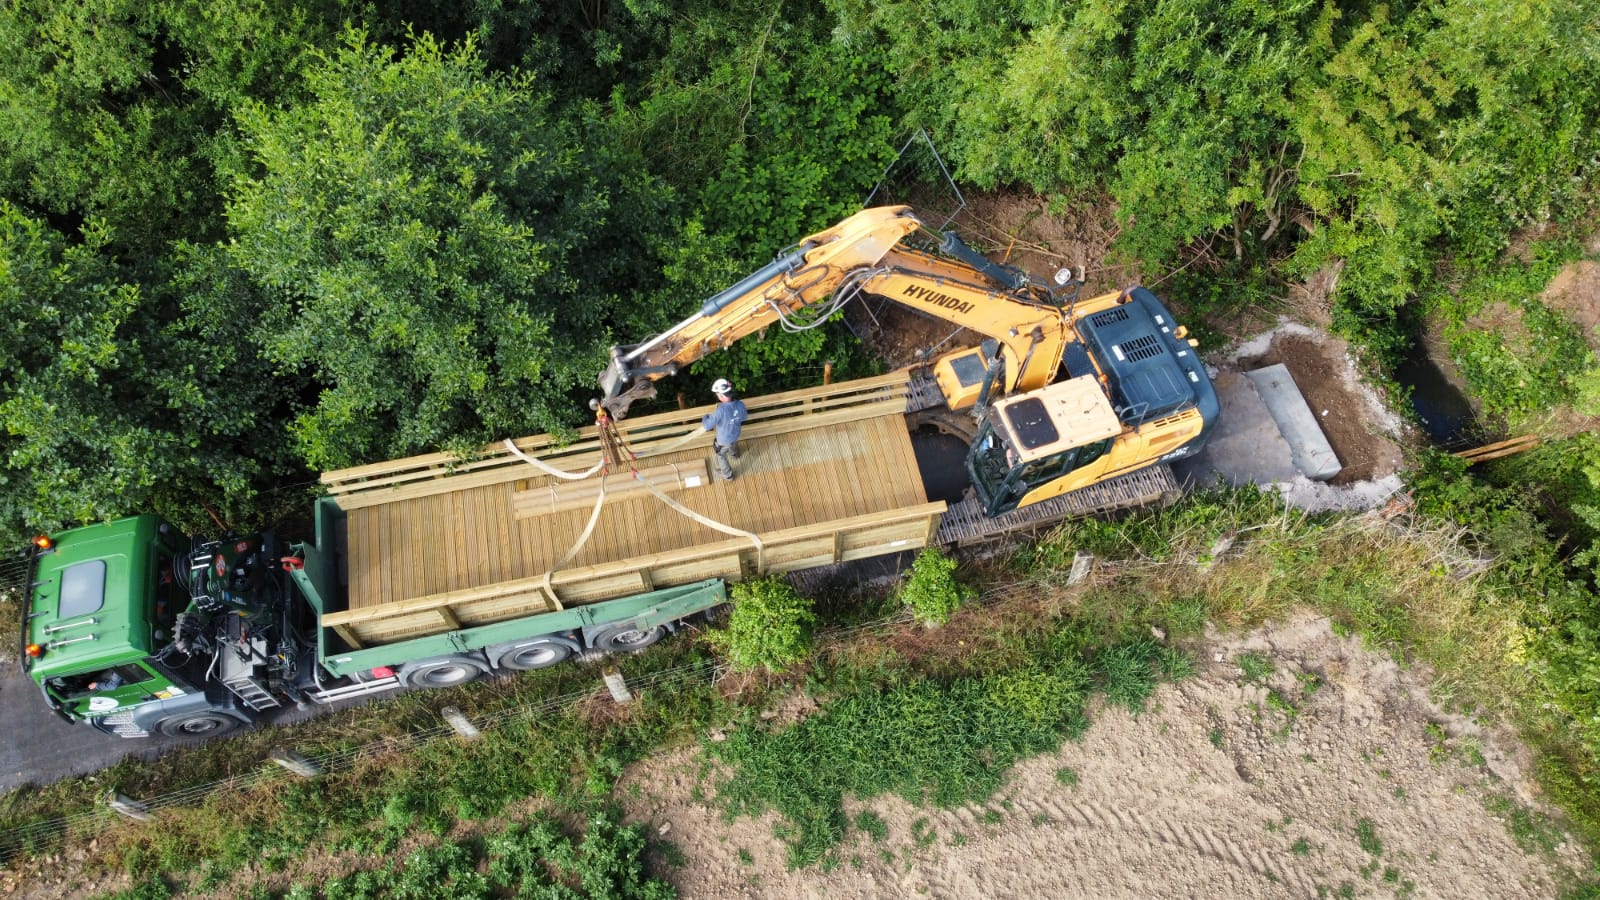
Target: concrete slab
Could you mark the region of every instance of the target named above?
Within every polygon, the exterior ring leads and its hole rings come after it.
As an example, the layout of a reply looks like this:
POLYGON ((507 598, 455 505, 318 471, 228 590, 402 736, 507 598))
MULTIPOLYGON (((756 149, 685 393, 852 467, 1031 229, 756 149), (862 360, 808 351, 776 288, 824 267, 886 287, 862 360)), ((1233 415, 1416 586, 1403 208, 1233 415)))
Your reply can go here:
POLYGON ((1206 445, 1198 455, 1174 464, 1175 472, 1181 480, 1194 487, 1212 487, 1220 480, 1233 488, 1253 483, 1264 486, 1294 480, 1299 474, 1290 449, 1252 379, 1236 372, 1224 370, 1217 373, 1213 380, 1220 401, 1220 414, 1206 445))
POLYGON ((1342 467, 1319 424, 1285 365, 1277 364, 1245 373, 1254 386, 1288 446, 1297 469, 1312 481, 1326 481, 1338 474, 1342 467))

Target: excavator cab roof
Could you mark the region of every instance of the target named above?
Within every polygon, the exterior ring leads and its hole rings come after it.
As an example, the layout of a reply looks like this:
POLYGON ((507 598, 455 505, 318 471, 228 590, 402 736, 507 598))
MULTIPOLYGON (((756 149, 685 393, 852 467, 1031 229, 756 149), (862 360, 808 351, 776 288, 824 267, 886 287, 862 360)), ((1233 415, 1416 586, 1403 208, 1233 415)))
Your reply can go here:
POLYGON ((1086 375, 1006 398, 994 404, 990 418, 1004 434, 1006 443, 1017 455, 1016 463, 1026 463, 1109 438, 1119 434, 1122 427, 1117 415, 1095 377, 1086 375))

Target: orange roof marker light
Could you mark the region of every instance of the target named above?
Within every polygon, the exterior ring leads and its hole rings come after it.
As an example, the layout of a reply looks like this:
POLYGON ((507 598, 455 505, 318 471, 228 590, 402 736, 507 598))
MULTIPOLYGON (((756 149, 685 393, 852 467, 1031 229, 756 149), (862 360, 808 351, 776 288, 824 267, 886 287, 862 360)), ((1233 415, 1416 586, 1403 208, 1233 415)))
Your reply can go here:
POLYGON ((48 550, 52 548, 54 544, 53 540, 49 535, 41 534, 34 538, 32 542, 39 550, 48 550))
POLYGON ((44 650, 42 646, 36 643, 30 643, 25 648, 25 654, 30 658, 36 659, 42 657, 44 650))

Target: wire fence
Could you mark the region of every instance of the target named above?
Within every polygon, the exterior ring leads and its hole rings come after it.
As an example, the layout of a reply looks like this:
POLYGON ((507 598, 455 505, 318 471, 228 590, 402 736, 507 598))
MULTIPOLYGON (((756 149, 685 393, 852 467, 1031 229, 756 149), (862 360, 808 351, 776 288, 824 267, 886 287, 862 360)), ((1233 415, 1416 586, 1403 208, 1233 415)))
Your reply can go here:
MULTIPOLYGON (((433 741, 458 735, 456 727, 446 722, 400 735, 382 738, 355 747, 298 756, 322 774, 336 774, 349 771, 364 762, 393 754, 412 752, 433 741)), ((85 832, 120 815, 112 805, 107 804, 67 815, 45 819, 0 832, 0 865, 7 865, 21 855, 67 834, 85 832)), ((136 814, 153 814, 165 810, 198 805, 214 794, 252 791, 295 776, 289 770, 264 763, 251 772, 178 789, 153 797, 131 801, 136 814)), ((483 733, 523 721, 540 721, 606 691, 602 687, 568 692, 473 717, 470 723, 483 733)), ((714 683, 730 671, 725 665, 700 660, 626 679, 630 689, 669 688, 693 682, 714 683)), ((862 623, 826 629, 818 637, 829 642, 841 642, 864 635, 900 630, 915 621, 909 610, 895 614, 862 623)), ((983 605, 1012 596, 1017 586, 1008 584, 985 590, 973 601, 983 605)))
MULTIPOLYGON (((322 774, 339 773, 353 769, 363 761, 413 751, 429 743, 458 733, 453 725, 446 723, 415 730, 403 735, 382 738, 351 748, 299 756, 322 774)), ((0 832, 0 865, 7 864, 22 854, 66 834, 87 830, 118 815, 110 804, 67 815, 45 819, 0 832)), ((138 812, 147 813, 195 805, 220 792, 238 793, 258 789, 275 782, 294 777, 287 769, 264 764, 251 772, 177 789, 155 797, 138 799, 132 804, 138 812)), ((603 690, 590 688, 571 692, 496 711, 472 719, 472 724, 484 733, 527 718, 536 721, 569 708, 603 690)), ((630 688, 647 689, 679 685, 695 680, 713 682, 725 673, 726 668, 707 662, 695 662, 629 679, 630 688)))
MULTIPOLYGON (((0 599, 10 603, 20 604, 24 593, 29 586, 27 580, 30 569, 31 552, 20 551, 0 557, 0 599)), ((7 622, 7 627, 13 623, 7 622)))

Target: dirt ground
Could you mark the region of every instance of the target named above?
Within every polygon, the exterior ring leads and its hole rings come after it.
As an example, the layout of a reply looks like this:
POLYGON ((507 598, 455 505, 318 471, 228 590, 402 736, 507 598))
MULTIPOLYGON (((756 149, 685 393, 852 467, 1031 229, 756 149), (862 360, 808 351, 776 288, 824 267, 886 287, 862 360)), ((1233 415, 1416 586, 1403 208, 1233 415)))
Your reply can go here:
POLYGON ((628 771, 615 793, 633 821, 644 821, 687 853, 686 865, 667 874, 685 898, 854 898, 1221 897, 1551 897, 1588 861, 1571 840, 1546 850, 1520 848, 1505 822, 1506 803, 1536 803, 1523 751, 1466 719, 1443 713, 1426 698, 1425 677, 1332 632, 1325 619, 1307 617, 1235 637, 1212 637, 1196 676, 1160 690, 1144 714, 1102 707, 1084 740, 1019 765, 999 792, 985 804, 946 810, 915 807, 896 797, 849 802, 848 815, 871 809, 889 825, 881 842, 853 832, 839 850, 837 867, 788 871, 774 816, 726 820, 714 802, 715 774, 702 783, 699 750, 684 750, 628 771), (1258 682, 1245 678, 1239 662, 1248 653, 1271 661, 1273 672, 1258 682))

